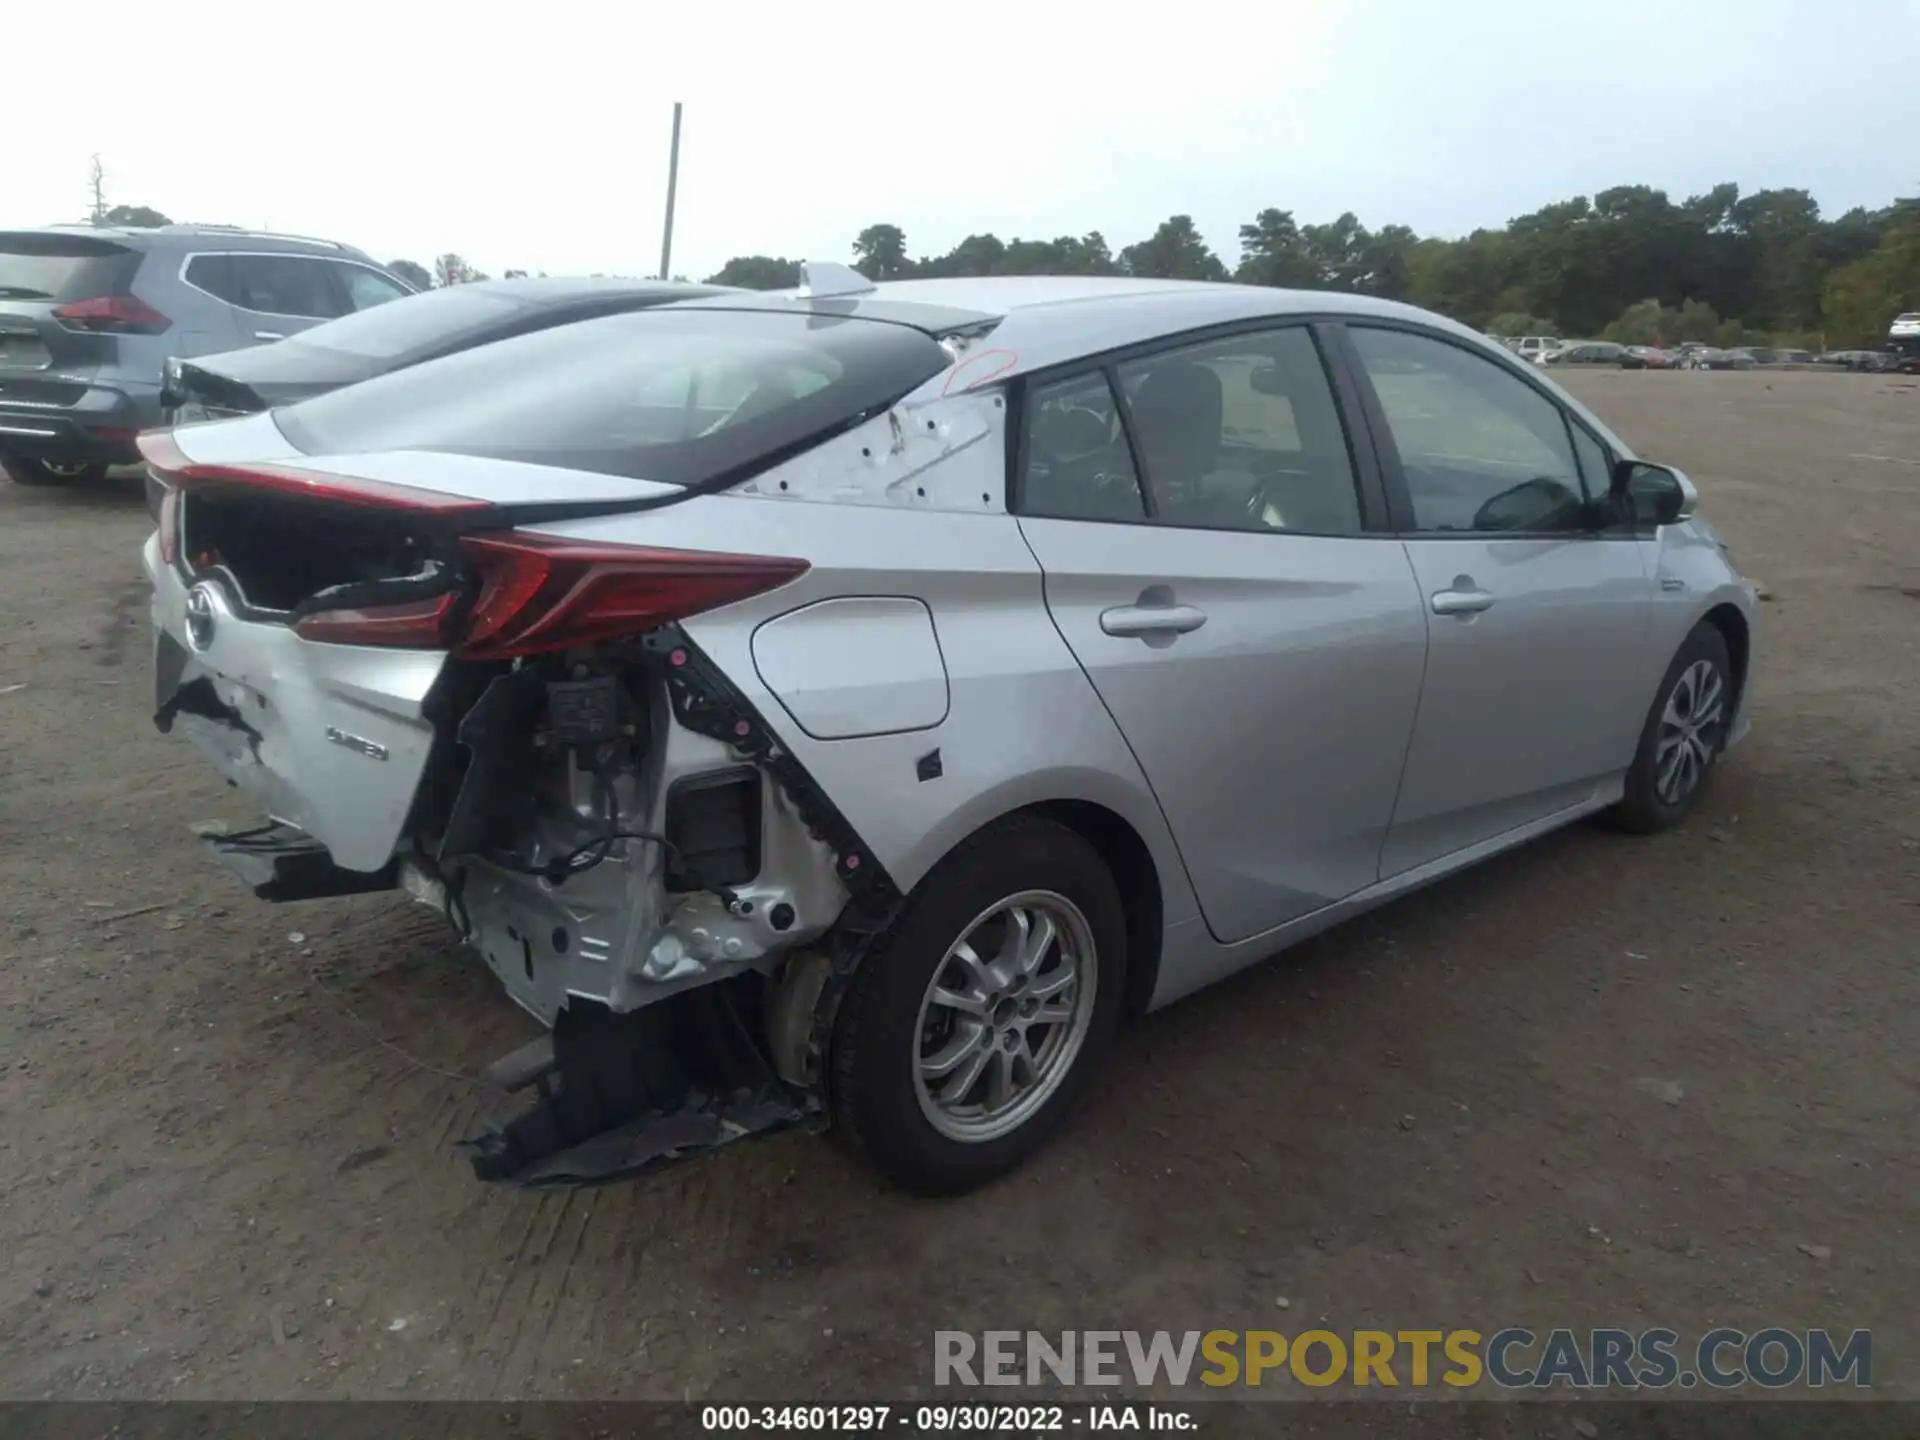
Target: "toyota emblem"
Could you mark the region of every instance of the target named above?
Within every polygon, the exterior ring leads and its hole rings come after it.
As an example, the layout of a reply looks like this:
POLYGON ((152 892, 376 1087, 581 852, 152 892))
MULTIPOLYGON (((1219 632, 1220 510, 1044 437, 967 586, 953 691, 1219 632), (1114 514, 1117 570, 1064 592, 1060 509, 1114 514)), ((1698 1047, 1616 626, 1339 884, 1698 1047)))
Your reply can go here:
POLYGON ((185 625, 188 642, 195 651, 205 651, 210 644, 215 630, 216 612, 210 589, 205 583, 194 587, 188 595, 185 610, 185 625))

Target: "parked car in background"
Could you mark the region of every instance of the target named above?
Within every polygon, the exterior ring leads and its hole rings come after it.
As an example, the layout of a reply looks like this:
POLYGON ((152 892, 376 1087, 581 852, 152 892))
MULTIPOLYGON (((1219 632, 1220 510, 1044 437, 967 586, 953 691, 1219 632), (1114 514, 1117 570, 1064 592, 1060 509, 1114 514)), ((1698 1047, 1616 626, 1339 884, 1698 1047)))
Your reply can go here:
POLYGON ((162 422, 162 371, 168 357, 207 354, 275 341, 331 318, 367 309, 414 293, 411 286, 358 250, 331 241, 206 226, 172 225, 148 229, 72 227, 0 232, 0 468, 18 484, 55 485, 100 475, 109 465, 135 461, 134 435, 162 422))
POLYGON ((1525 360, 1535 360, 1543 353, 1558 348, 1563 342, 1556 337, 1540 336, 1529 336, 1508 341, 1510 347, 1525 360))
POLYGON ((1812 352, 1805 349, 1795 348, 1783 348, 1775 351, 1774 363, 1785 365, 1809 365, 1814 363, 1815 358, 1812 352))
POLYGON ((1871 372, 1883 368, 1884 362, 1880 352, 1864 350, 1843 350, 1824 353, 1817 357, 1815 363, 1857 372, 1871 372))
POLYGON ((169 423, 192 423, 267 409, 482 344, 557 325, 671 302, 726 293, 725 288, 677 282, 541 277, 477 282, 428 291, 324 323, 274 344, 167 362, 162 399, 169 423))
POLYGON ((1739 368, 1736 358, 1732 352, 1709 346, 1697 346, 1686 350, 1680 368, 1694 370, 1731 370, 1739 368))
POLYGON ((1162 1005, 1406 891, 1594 812, 1647 832, 1680 823, 1747 724, 1746 681, 1758 606, 1679 471, 1649 463, 1542 373, 1441 316, 1370 297, 1144 279, 1010 277, 873 283, 840 266, 806 266, 798 293, 721 295, 517 335, 266 412, 142 437, 166 496, 141 558, 152 585, 157 723, 190 739, 276 821, 202 842, 264 895, 284 900, 399 887, 443 916, 550 1034, 491 1072, 529 1106, 471 1143, 477 1174, 523 1183, 609 1179, 775 1129, 828 1118, 895 1182, 929 1193, 964 1191, 1022 1162, 1090 1084, 1124 1014, 1162 1005))
POLYGON ((1889 328, 1886 352, 1890 357, 1884 368, 1902 373, 1920 373, 1920 312, 1907 312, 1897 315, 1889 328))
POLYGON ((1638 362, 1638 368, 1662 370, 1674 368, 1678 364, 1677 354, 1657 347, 1641 345, 1628 347, 1628 353, 1631 359, 1638 362))
POLYGON ((1582 340, 1565 342, 1558 348, 1540 353, 1537 363, 1547 366, 1598 367, 1621 368, 1629 366, 1639 368, 1624 346, 1611 342, 1582 340))

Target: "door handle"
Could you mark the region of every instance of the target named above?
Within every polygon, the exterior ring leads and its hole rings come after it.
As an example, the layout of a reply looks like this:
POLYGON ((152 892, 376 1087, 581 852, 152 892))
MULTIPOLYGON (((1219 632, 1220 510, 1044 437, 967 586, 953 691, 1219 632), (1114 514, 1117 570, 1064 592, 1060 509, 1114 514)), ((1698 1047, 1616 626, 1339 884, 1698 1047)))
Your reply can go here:
POLYGON ((1203 611, 1187 605, 1155 606, 1130 605, 1108 609, 1100 613, 1100 625, 1103 632, 1111 636, 1126 638, 1184 634, 1198 629, 1206 622, 1207 616, 1203 611))
POLYGON ((1468 616, 1486 611, 1495 604, 1495 596, 1477 588, 1457 588, 1436 592, 1431 597, 1431 609, 1437 615, 1468 616))
POLYGON ((253 332, 253 338, 264 341, 276 341, 283 340, 286 336, 281 332, 276 332, 260 330, 253 332))

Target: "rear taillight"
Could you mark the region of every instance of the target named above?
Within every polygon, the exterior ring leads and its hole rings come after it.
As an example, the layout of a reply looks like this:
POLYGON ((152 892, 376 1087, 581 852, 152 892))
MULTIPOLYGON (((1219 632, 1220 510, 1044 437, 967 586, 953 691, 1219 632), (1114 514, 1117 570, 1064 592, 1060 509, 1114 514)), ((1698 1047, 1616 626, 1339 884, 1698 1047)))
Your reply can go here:
POLYGON ((171 320, 137 297, 129 294, 89 298, 57 306, 51 313, 67 329, 98 333, 161 334, 171 327, 171 320))
MULTIPOLYGON (((307 614, 294 623, 295 632, 313 641, 399 648, 449 648, 468 660, 498 660, 545 653, 643 632, 777 588, 807 572, 809 563, 801 559, 615 545, 509 530, 464 534, 457 540, 472 579, 472 604, 456 622, 464 591, 382 605, 347 607, 307 614)), ((220 465, 190 461, 167 431, 142 433, 137 443, 160 489, 157 511, 162 556, 170 565, 179 557, 182 496, 200 486, 261 489, 321 502, 394 510, 463 523, 494 507, 482 500, 274 464, 220 465)))
POLYGON ((517 531, 467 535, 459 542, 479 587, 463 623, 450 628, 454 596, 316 613, 301 618, 293 628, 306 639, 333 643, 410 648, 449 648, 466 660, 501 660, 561 650, 639 633, 773 589, 805 573, 806 560, 598 544, 517 531))
POLYGON ((809 563, 801 559, 598 544, 522 531, 464 536, 460 546, 480 580, 480 589, 456 651, 466 658, 494 660, 548 652, 639 633, 779 587, 806 573, 809 563))
POLYGON ((446 643, 447 620, 458 597, 452 593, 415 601, 376 607, 339 609, 309 614, 297 620, 292 628, 304 639, 319 642, 401 648, 442 648, 446 643))

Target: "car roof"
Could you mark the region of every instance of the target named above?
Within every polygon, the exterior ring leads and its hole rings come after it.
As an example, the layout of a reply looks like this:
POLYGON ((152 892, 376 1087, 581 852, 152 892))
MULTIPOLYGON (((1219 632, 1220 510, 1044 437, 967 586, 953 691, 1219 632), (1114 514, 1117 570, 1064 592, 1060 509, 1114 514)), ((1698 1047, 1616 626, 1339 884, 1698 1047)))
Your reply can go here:
POLYGON ((575 299, 610 298, 660 298, 664 301, 683 300, 737 293, 732 287, 697 284, 689 282, 595 276, 538 276, 469 282, 468 289, 526 302, 562 302, 575 299))
POLYGON ((337 254, 360 259, 368 258, 363 251, 346 243, 323 238, 254 230, 234 226, 177 223, 152 227, 63 224, 28 228, 24 233, 95 237, 135 249, 198 248, 214 244, 237 250, 297 250, 318 254, 337 254))
POLYGON ((936 335, 991 332, 987 344, 1003 358, 1013 357, 995 373, 1009 376, 1192 330, 1242 321, 1302 315, 1376 318, 1420 322, 1497 352, 1502 349, 1482 333, 1438 314, 1393 301, 1338 292, 1294 290, 1252 285, 1128 277, 1064 276, 998 276, 881 282, 859 292, 810 296, 800 290, 745 292, 689 303, 705 308, 773 310, 794 309, 819 315, 870 319, 913 326, 936 335))

